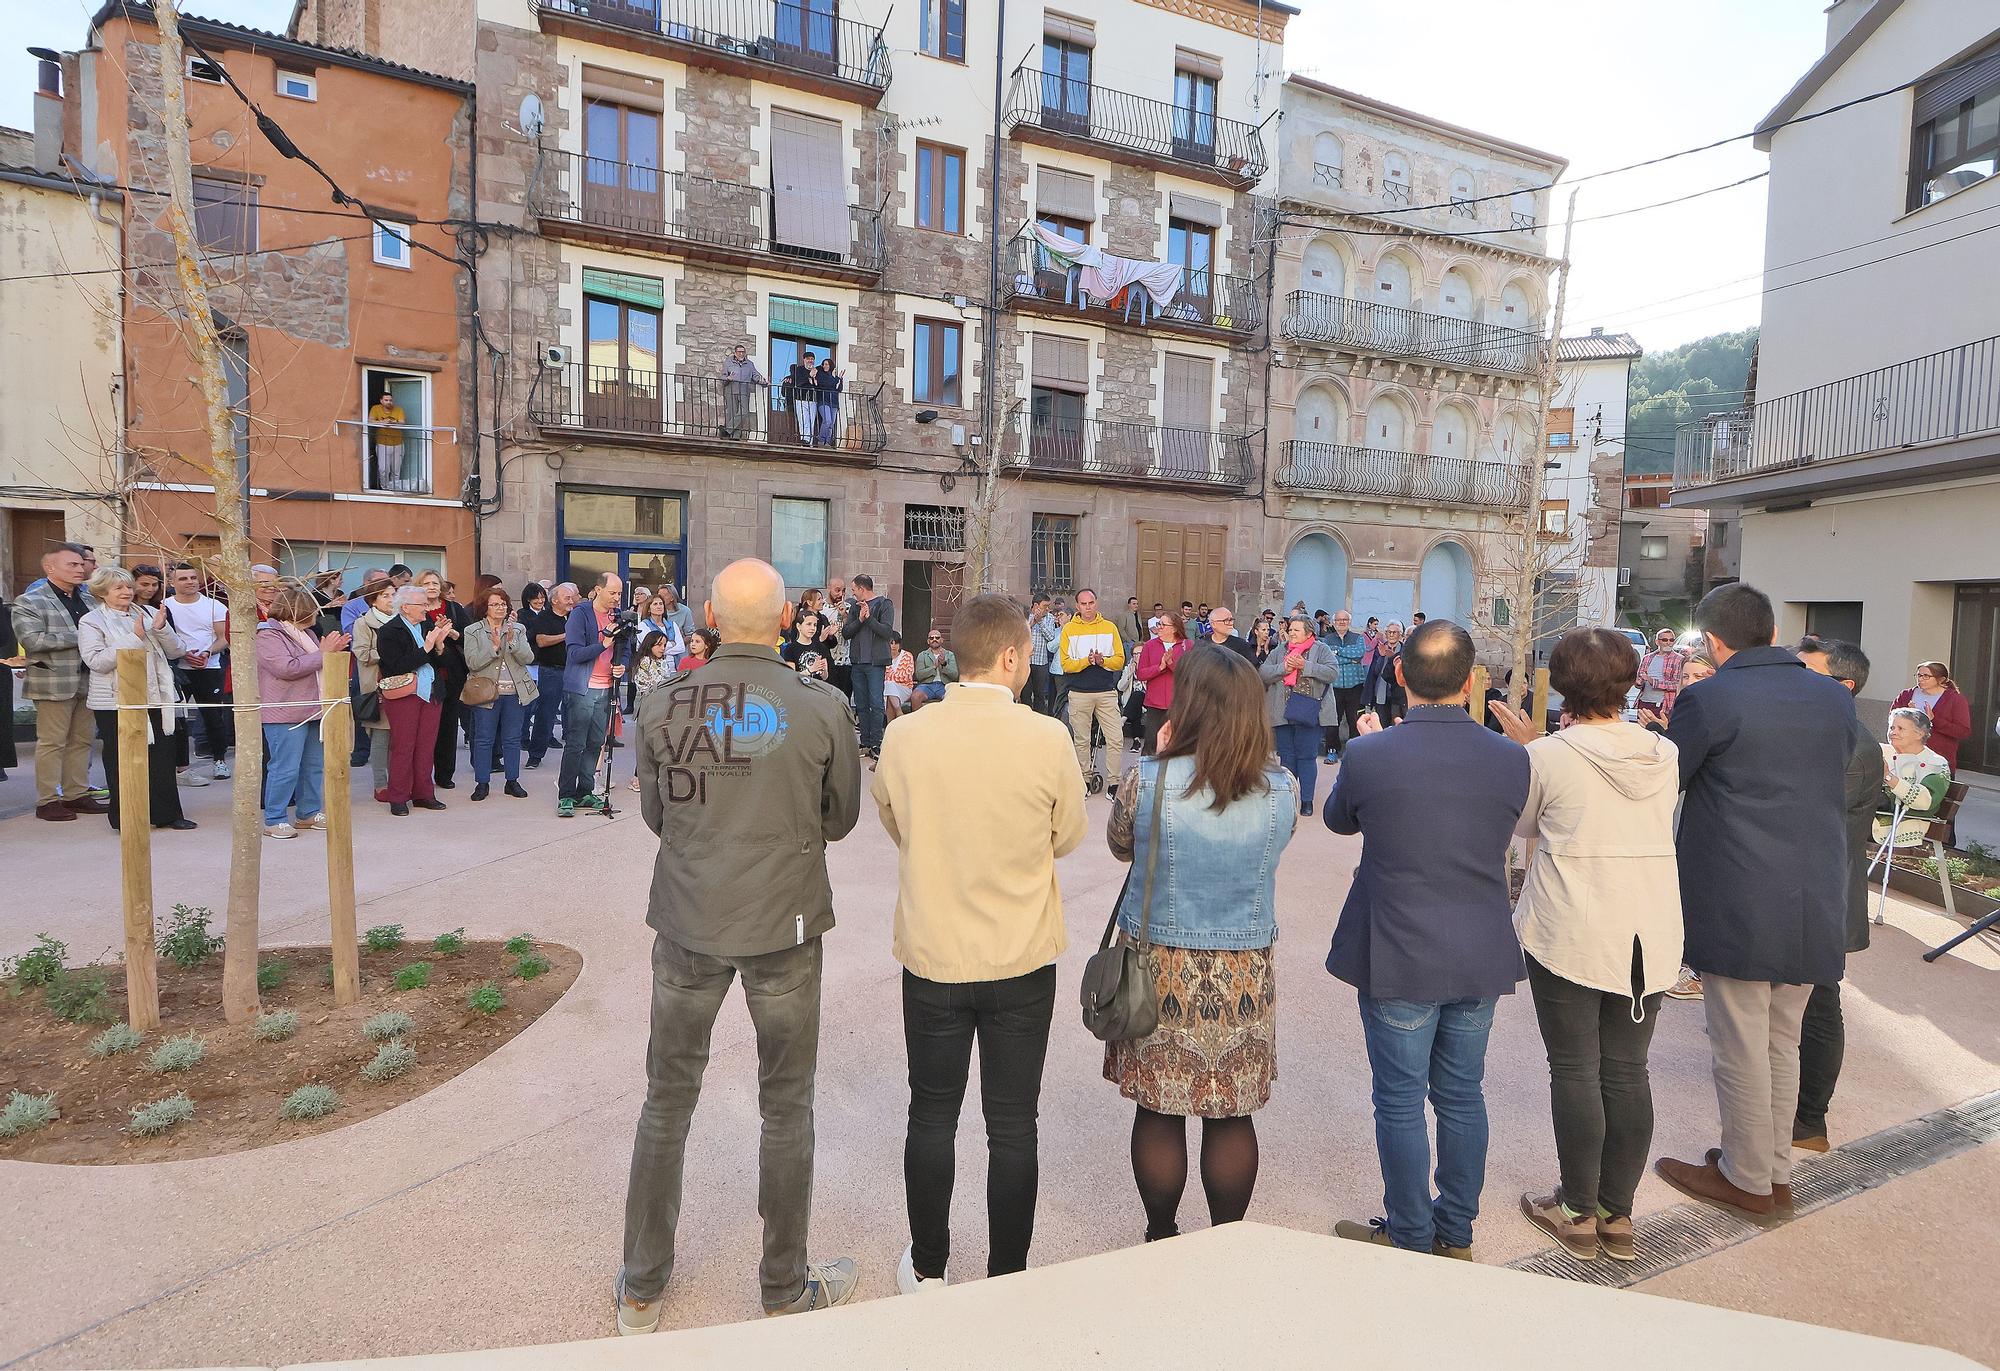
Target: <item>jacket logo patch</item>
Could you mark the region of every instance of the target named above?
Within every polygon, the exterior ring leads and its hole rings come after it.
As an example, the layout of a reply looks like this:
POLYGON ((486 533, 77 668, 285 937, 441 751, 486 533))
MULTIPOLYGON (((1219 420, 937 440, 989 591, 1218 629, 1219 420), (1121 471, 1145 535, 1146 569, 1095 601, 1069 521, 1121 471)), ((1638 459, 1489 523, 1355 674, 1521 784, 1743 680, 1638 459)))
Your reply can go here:
POLYGON ((660 729, 663 797, 671 802, 706 801, 708 779, 712 776, 747 773, 754 760, 784 745, 789 729, 788 713, 780 701, 752 685, 689 681, 665 687, 668 703, 660 729))

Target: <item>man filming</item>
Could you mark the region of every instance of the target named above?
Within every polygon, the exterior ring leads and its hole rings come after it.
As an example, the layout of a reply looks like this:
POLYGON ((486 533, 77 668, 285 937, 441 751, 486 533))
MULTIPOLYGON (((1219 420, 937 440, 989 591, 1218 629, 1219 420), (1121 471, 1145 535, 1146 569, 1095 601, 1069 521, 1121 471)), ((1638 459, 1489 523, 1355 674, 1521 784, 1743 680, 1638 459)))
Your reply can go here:
POLYGON ((601 810, 604 799, 595 793, 595 772, 609 726, 615 682, 622 680, 631 649, 630 630, 617 622, 623 585, 616 573, 604 572, 597 579, 587 597, 570 611, 565 627, 565 725, 557 817, 572 818, 577 809, 601 810))

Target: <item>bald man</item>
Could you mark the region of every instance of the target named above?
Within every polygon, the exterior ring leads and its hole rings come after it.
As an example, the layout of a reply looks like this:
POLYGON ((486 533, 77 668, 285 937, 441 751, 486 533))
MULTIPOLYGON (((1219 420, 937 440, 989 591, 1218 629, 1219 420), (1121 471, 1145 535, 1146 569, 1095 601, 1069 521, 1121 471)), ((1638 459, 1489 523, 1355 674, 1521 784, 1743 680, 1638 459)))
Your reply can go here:
POLYGON ((757 1040, 762 1136, 758 1209, 763 1218, 762 1301, 767 1316, 805 1312, 847 1302, 858 1280, 852 1259, 808 1262, 806 1245, 814 1163, 813 1098, 819 1028, 823 934, 835 926, 825 848, 850 833, 858 817, 861 776, 853 713, 837 689, 787 667, 772 646, 791 626, 794 609, 781 575, 766 562, 743 558, 718 574, 703 613, 722 643, 699 673, 677 672, 639 701, 636 744, 643 819, 660 838, 646 920, 655 931, 647 1094, 638 1124, 626 1205, 623 1265, 616 1288, 619 1335, 651 1333, 660 1323, 663 1293, 673 1268, 686 1138, 708 1059, 711 1030, 732 980, 740 976, 757 1040))

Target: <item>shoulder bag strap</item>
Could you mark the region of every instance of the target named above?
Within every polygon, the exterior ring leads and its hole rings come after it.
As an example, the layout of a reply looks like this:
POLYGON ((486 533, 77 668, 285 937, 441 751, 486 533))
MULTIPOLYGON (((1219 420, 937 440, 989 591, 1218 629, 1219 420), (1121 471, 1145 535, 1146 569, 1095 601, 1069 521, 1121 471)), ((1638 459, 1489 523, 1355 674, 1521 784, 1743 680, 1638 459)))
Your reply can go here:
POLYGON ((1165 764, 1155 759, 1154 772, 1153 805, 1149 828, 1149 850, 1145 882, 1142 895, 1142 920, 1139 941, 1143 946, 1148 940, 1151 901, 1154 889, 1160 842, 1162 813, 1165 790, 1165 764))

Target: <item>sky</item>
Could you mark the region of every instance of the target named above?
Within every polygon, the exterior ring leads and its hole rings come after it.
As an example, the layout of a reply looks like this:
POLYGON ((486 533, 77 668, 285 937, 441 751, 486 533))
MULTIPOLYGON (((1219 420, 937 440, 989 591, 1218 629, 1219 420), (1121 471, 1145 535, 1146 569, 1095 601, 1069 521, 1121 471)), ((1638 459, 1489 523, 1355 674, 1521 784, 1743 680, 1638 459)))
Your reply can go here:
MULTIPOLYGON (((1671 6, 1607 0, 1295 0, 1304 11, 1287 28, 1286 70, 1567 158, 1570 175, 1583 175, 1751 130, 1823 50, 1825 0, 1682 0, 1671 6)), ((1569 255, 1574 267, 1564 332, 1631 332, 1650 352, 1757 323, 1764 228, 1764 181, 1679 204, 1576 228, 1569 255)), ((1767 160, 1745 140, 1712 152, 1586 184, 1578 191, 1578 219, 1681 196, 1762 172, 1767 160)), ((0 55, 0 124, 28 126, 36 67, 24 48, 80 46, 95 0, 0 0, 13 40, 0 55)), ((292 0, 203 0, 188 8, 206 16, 281 31, 292 0)), ((1559 219, 1567 197, 1558 190, 1552 210, 1559 219)), ((1550 232, 1550 251, 1560 249, 1559 231, 1550 232)))

